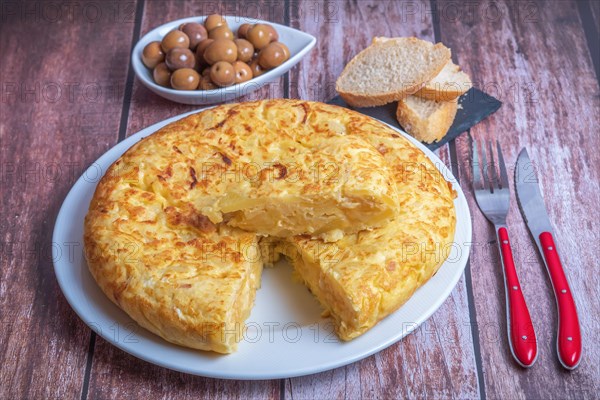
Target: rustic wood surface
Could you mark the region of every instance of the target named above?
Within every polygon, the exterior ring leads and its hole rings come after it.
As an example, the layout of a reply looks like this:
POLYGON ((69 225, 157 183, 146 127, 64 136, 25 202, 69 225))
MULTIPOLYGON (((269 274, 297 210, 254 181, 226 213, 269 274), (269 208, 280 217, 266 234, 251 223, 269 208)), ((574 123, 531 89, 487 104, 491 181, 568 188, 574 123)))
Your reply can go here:
POLYGON ((596 1, 592 1, 591 4, 592 15, 595 22, 596 30, 600 32, 600 2, 596 1))
MULTIPOLYGON (((29 14, 22 14, 19 3, 2 3, 0 34, 1 65, 0 76, 2 95, 0 106, 1 207, 0 330, 0 399, 61 397, 70 398, 79 397, 83 387, 91 331, 73 312, 61 293, 53 272, 51 243, 54 221, 62 201, 76 180, 90 163, 116 143, 122 106, 122 95, 117 92, 125 83, 133 20, 128 20, 131 9, 114 10, 110 6, 94 3, 105 17, 92 21, 74 13, 72 23, 65 19, 55 20, 56 14, 42 15, 42 8, 31 9, 29 14)), ((68 256, 68 248, 58 243, 62 258, 68 256)))
MULTIPOLYGON (((562 256, 579 311, 584 338, 585 352, 580 368, 570 373, 565 372, 557 361, 555 339, 556 314, 554 298, 545 271, 519 211, 516 200, 512 201, 508 219, 518 270, 526 299, 530 307, 538 339, 539 357, 536 366, 525 373, 511 361, 502 321, 505 314, 504 295, 493 228, 478 210, 471 193, 467 195, 473 215, 475 245, 471 255, 474 297, 478 320, 486 393, 491 398, 523 398, 530 395, 539 398, 581 398, 598 396, 598 369, 600 332, 597 320, 600 304, 596 300, 600 284, 597 273, 590 265, 596 265, 597 248, 589 243, 598 243, 600 236, 592 221, 600 216, 598 205, 599 155, 594 149, 600 145, 598 130, 600 101, 597 78, 594 73, 575 2, 561 2, 561 7, 552 8, 534 3, 530 10, 514 10, 515 3, 496 3, 510 18, 489 18, 485 24, 472 24, 441 17, 441 40, 451 46, 458 61, 480 87, 494 87, 504 104, 497 114, 472 129, 471 134, 478 139, 497 139, 501 141, 507 165, 513 166, 520 149, 526 146, 539 171, 539 176, 562 256), (468 60, 486 60, 470 64, 468 60), (473 46, 460 46, 466 42, 473 46)), ((460 137, 456 143, 461 177, 471 180, 468 137, 460 137)), ((475 15, 484 15, 489 4, 483 3, 474 10, 475 15)), ((471 192, 469 185, 463 185, 464 190, 471 192)))
MULTIPOLYGON (((61 4, 52 2, 2 2, 0 9, 0 156, 1 195, 0 230, 0 399, 25 398, 325 398, 597 398, 600 391, 600 326, 596 317, 600 312, 597 250, 600 234, 596 221, 600 220, 600 153, 600 92, 597 59, 600 1, 513 2, 393 1, 338 1, 322 3, 310 0, 240 2, 143 0, 139 2, 82 2, 61 4), (453 57, 472 77, 477 86, 504 101, 499 112, 470 131, 476 139, 500 139, 508 166, 512 166, 520 149, 525 146, 538 167, 545 199, 579 310, 583 330, 584 354, 580 368, 568 373, 559 366, 555 353, 556 307, 546 275, 513 197, 508 222, 515 247, 517 267, 538 335, 539 359, 534 368, 525 371, 515 365, 506 346, 504 296, 494 233, 475 205, 470 186, 469 142, 466 134, 438 151, 438 155, 457 172, 472 211, 474 244, 468 269, 447 301, 422 327, 397 344, 362 361, 335 370, 299 378, 256 382, 219 380, 192 376, 154 366, 127 354, 95 335, 72 311, 60 291, 53 272, 51 235, 58 208, 71 186, 88 165, 123 138, 151 124, 196 107, 173 104, 153 94, 137 82, 130 67, 130 54, 136 38, 167 20, 215 12, 268 19, 309 32, 318 38, 317 46, 286 77, 245 98, 288 97, 326 101, 334 96, 333 83, 345 64, 376 35, 411 35, 444 42, 453 49, 453 57)), ((57 243, 61 257, 68 256, 69 247, 57 243)))

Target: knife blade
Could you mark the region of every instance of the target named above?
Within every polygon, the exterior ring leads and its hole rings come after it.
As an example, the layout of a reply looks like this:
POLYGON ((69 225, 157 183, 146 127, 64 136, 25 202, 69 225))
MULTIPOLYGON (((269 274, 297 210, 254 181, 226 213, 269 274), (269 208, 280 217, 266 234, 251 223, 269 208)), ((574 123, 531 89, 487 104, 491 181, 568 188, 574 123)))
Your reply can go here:
POLYGON ((540 190, 538 177, 525 147, 519 154, 515 170, 515 184, 518 204, 531 234, 535 241, 543 260, 553 287, 557 305, 558 317, 557 351, 559 360, 564 368, 571 370, 577 367, 581 359, 582 345, 579 321, 576 307, 554 240, 554 234, 540 190))

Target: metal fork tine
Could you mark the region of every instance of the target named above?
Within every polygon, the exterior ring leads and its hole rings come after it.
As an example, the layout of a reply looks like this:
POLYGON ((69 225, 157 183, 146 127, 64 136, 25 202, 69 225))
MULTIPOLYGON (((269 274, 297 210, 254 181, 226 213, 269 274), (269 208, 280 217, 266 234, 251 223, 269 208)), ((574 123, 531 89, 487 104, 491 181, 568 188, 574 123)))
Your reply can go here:
POLYGON ((483 181, 483 185, 484 189, 492 189, 492 187, 489 183, 488 169, 486 153, 485 148, 485 141, 481 143, 482 166, 483 181))
POLYGON ((472 142, 472 157, 473 179, 473 185, 475 189, 480 189, 483 185, 481 177, 480 167, 479 160, 477 144, 476 140, 473 137, 472 142))
POLYGON ((490 178, 490 186, 494 189, 498 189, 499 187, 498 175, 496 169, 495 160, 494 156, 493 151, 492 141, 488 141, 488 148, 489 152, 490 162, 491 173, 489 174, 490 178))
POLYGON ((496 139, 497 154, 494 156, 494 145, 493 140, 479 140, 479 144, 473 140, 472 144, 473 152, 473 183, 474 193, 478 206, 489 221, 496 225, 505 224, 510 202, 510 194, 508 186, 508 179, 503 157, 498 141, 496 139), (476 184, 483 184, 478 188, 476 184), (497 170, 496 163, 500 164, 497 170))
POLYGON ((501 178, 501 185, 502 189, 508 188, 509 186, 507 172, 504 161, 500 145, 498 140, 496 140, 498 159, 501 178))

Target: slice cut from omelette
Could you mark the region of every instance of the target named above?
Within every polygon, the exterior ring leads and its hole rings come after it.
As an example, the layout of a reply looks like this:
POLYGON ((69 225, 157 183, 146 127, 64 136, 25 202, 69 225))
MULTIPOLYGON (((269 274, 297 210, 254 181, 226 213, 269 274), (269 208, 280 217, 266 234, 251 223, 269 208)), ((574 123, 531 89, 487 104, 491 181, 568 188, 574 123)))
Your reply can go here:
MULTIPOLYGON (((383 227, 347 235, 333 244, 306 236, 298 236, 284 240, 274 240, 275 244, 271 246, 260 243, 264 254, 282 253, 289 258, 298 274, 332 317, 339 337, 344 340, 350 340, 362 334, 403 304, 435 273, 448 256, 452 246, 456 221, 453 200, 453 192, 448 183, 425 154, 407 140, 377 121, 351 118, 347 125, 348 134, 363 137, 373 144, 384 156, 387 163, 393 170, 400 203, 399 215, 383 227)), ((322 123, 315 119, 314 124, 322 123)))
POLYGON ((280 104, 276 101, 222 106, 191 116, 170 125, 138 144, 131 150, 141 163, 139 180, 175 204, 192 204, 198 213, 207 216, 213 224, 225 221, 230 225, 260 234, 287 237, 299 234, 317 235, 332 230, 351 232, 382 225, 394 217, 398 209, 397 196, 391 173, 380 154, 371 144, 359 137, 345 135, 334 116, 318 130, 306 123, 312 110, 307 103, 301 102, 280 104))

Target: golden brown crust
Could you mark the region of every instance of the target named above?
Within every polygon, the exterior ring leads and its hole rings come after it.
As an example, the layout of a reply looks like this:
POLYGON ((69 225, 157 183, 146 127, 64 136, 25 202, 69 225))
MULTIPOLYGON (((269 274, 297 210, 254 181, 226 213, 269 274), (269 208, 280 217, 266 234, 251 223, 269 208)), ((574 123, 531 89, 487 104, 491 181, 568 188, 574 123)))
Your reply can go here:
POLYGON ((218 227, 205 223, 204 219, 191 216, 190 212, 183 207, 166 206, 168 200, 146 188, 128 184, 131 175, 122 162, 116 162, 99 185, 85 220, 84 239, 88 267, 104 293, 143 327, 171 342, 193 348, 228 353, 234 351, 242 333, 243 322, 248 316, 259 281, 262 264, 260 257, 248 258, 247 254, 258 247, 256 235, 222 225, 218 227), (237 315, 230 310, 239 310, 237 315))
POLYGON ((425 86, 415 93, 416 96, 426 99, 436 101, 450 101, 456 99, 460 96, 468 91, 473 86, 469 76, 465 72, 461 71, 460 67, 449 60, 440 73, 425 85, 425 86))
MULTIPOLYGON (((238 105, 227 105, 183 119, 140 141, 114 163, 98 185, 85 220, 84 232, 85 252, 90 271, 106 295, 143 327, 171 342, 193 348, 228 353, 234 351, 241 336, 244 322, 252 307, 256 290, 259 286, 263 260, 257 234, 212 221, 198 209, 205 205, 188 193, 204 193, 214 189, 203 178, 201 168, 195 168, 189 156, 192 144, 207 137, 219 139, 216 130, 221 129, 247 129, 243 123, 233 123, 234 118, 253 109, 267 110, 267 120, 292 131, 298 128, 294 121, 308 125, 310 129, 348 137, 368 143, 380 156, 384 165, 389 165, 390 183, 397 194, 404 175, 399 160, 418 161, 424 156, 389 128, 363 115, 341 108, 318 103, 289 100, 274 100, 238 105), (198 127, 203 127, 202 135, 190 134, 198 131, 198 127)), ((435 196, 446 199, 445 192, 429 192, 428 177, 422 187, 407 177, 409 185, 402 189, 402 206, 416 212, 415 201, 422 199, 435 205, 435 196), (430 195, 413 197, 406 190, 418 189, 430 195)), ((450 237, 454 228, 447 216, 417 213, 413 215, 402 214, 408 221, 423 222, 422 226, 415 234, 417 239, 432 237, 427 231, 439 223, 450 237)), ((213 151, 214 163, 222 169, 234 165, 239 153, 213 151)), ((379 303, 382 311, 376 314, 380 318, 412 292, 403 288, 396 298, 379 303)), ((349 286, 343 296, 362 296, 369 291, 368 287, 349 286)), ((338 330, 342 338, 351 338, 356 331, 352 328, 338 330)), ((371 237, 371 233, 347 236, 343 240, 350 245, 354 237, 371 237)), ((375 259, 365 259, 375 272, 380 268, 375 259)), ((373 274, 354 275, 362 279, 380 279, 373 274)), ((389 243, 396 247, 399 241, 414 236, 403 236, 389 243)), ((282 176, 283 169, 274 165, 276 176, 282 176)), ((375 323, 361 321, 361 330, 375 323)), ((290 243, 302 241, 303 236, 289 239, 290 243)), ((248 147, 239 147, 248 158, 248 147)), ((395 282, 403 282, 400 275, 394 275, 395 282)), ((367 181, 373 176, 364 171, 367 181)), ((436 178, 438 172, 426 174, 436 178)), ((360 242, 355 249, 363 248, 360 242)))
POLYGON ((435 105, 436 110, 432 114, 425 118, 420 115, 405 101, 399 101, 397 107, 396 118, 403 129, 418 140, 427 143, 432 143, 440 140, 445 136, 452 124, 456 115, 458 106, 458 99, 445 102, 436 102, 432 100, 422 100, 419 102, 430 102, 435 105))
POLYGON ((420 82, 414 85, 408 86, 403 90, 390 93, 385 92, 373 94, 361 94, 344 91, 338 88, 337 90, 340 96, 350 106, 359 108, 362 107, 374 107, 384 105, 404 98, 409 95, 413 94, 423 88, 426 82, 420 82))
MULTIPOLYGON (((195 209, 215 224, 227 218, 230 225, 258 233, 285 237, 303 233, 318 234, 331 229, 339 229, 348 232, 381 225, 394 216, 397 205, 396 189, 391 183, 391 175, 379 153, 363 139, 340 134, 335 129, 311 130, 306 123, 307 112, 331 112, 334 116, 330 123, 335 124, 335 113, 343 113, 323 104, 300 102, 284 102, 276 100, 218 107, 193 115, 169 125, 150 137, 134 146, 135 156, 144 169, 138 178, 175 204, 194 204, 195 209)), ((133 158, 128 153, 123 156, 127 159, 133 158)))
POLYGON ((307 285, 334 320, 337 334, 344 340, 350 340, 364 333, 382 319, 400 307, 436 272, 448 256, 454 236, 456 221, 452 188, 428 157, 406 139, 387 126, 374 120, 352 115, 347 124, 347 131, 366 139, 383 155, 387 164, 392 168, 398 191, 401 210, 399 216, 384 227, 345 236, 334 244, 304 236, 299 236, 274 243, 275 251, 287 255, 307 285))
POLYGON ((433 87, 431 88, 425 86, 413 94, 417 96, 426 99, 434 101, 450 101, 455 100, 463 94, 471 88, 468 88, 459 90, 455 88, 445 88, 441 89, 433 87))

